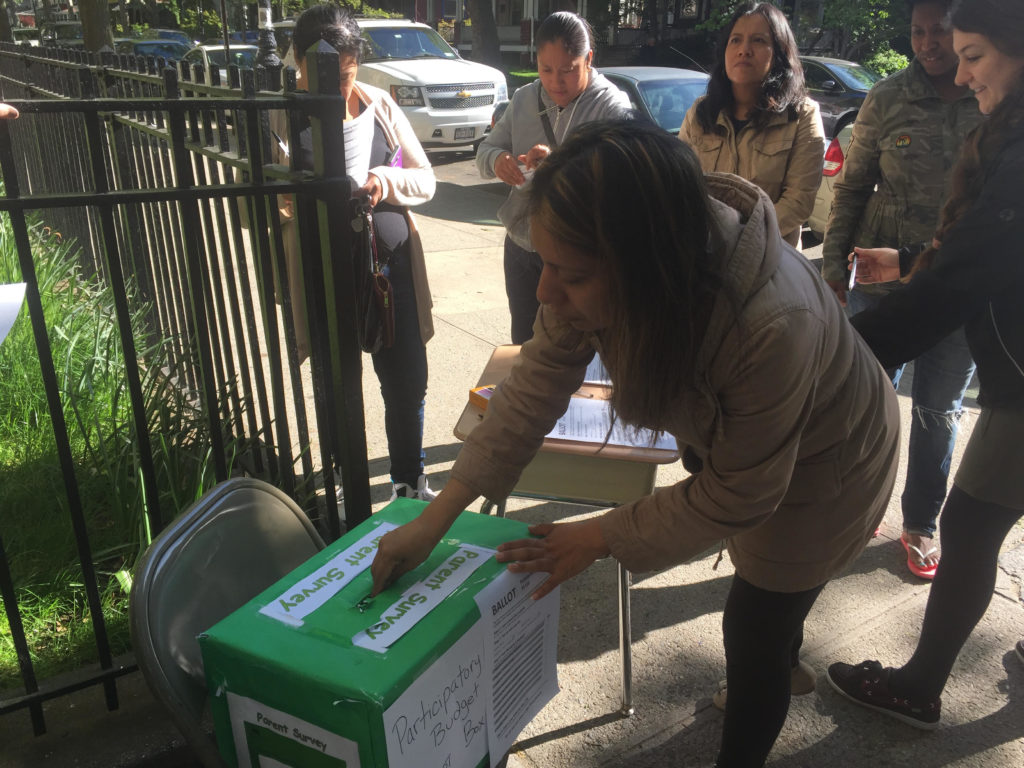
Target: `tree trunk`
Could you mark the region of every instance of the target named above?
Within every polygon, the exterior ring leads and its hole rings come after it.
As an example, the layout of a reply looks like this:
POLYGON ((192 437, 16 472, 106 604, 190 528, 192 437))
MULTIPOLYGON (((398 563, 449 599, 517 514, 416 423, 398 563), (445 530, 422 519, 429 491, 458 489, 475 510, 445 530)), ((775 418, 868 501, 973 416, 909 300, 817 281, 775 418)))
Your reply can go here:
POLYGON ((0 40, 7 42, 13 42, 13 36, 11 30, 8 1, 6 0, 0 0, 0 40))
POLYGON ((469 11, 472 24, 472 37, 473 43, 471 58, 476 61, 501 69, 501 60, 500 45, 494 16, 490 0, 468 0, 469 11))
POLYGON ((657 0, 645 0, 643 13, 642 17, 643 25, 648 35, 660 39, 659 28, 660 30, 659 9, 657 0))
POLYGON ((113 38, 110 26, 109 6, 106 0, 81 0, 79 6, 80 18, 82 22, 84 46, 87 51, 96 51, 105 46, 112 47, 113 38))

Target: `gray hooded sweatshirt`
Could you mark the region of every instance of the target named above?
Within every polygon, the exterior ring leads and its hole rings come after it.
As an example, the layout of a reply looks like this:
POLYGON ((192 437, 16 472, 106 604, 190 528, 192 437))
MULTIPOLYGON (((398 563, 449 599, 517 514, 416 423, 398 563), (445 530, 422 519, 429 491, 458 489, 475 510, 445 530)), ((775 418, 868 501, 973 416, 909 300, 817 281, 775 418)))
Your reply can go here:
MULTIPOLYGON (((597 120, 608 120, 631 116, 632 110, 627 96, 596 70, 592 70, 587 87, 573 102, 563 109, 557 106, 544 91, 539 79, 518 89, 514 94, 508 108, 478 148, 476 162, 482 178, 495 178, 494 164, 505 151, 517 156, 526 153, 536 144, 551 145, 543 126, 538 108, 538 91, 549 118, 556 141, 560 145, 571 130, 585 123, 597 120)), ((530 180, 519 187, 512 187, 507 199, 499 209, 498 215, 512 240, 522 248, 532 251, 528 220, 525 215, 530 180)))

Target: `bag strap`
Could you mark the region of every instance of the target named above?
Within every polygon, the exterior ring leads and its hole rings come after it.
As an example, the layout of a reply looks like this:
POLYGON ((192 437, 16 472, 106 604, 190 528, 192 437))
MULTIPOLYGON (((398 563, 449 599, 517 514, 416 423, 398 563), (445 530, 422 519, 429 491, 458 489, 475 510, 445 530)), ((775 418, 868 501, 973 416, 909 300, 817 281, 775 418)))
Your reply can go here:
POLYGON ((365 224, 368 234, 373 271, 377 273, 381 272, 384 267, 387 266, 387 259, 382 261, 379 256, 375 231, 372 215, 372 206, 367 205, 365 209, 365 224))
POLYGON ((553 148, 559 146, 556 138, 548 115, 548 111, 545 107, 542 100, 542 87, 538 87, 537 92, 539 114, 541 119, 542 124, 550 146, 553 148))

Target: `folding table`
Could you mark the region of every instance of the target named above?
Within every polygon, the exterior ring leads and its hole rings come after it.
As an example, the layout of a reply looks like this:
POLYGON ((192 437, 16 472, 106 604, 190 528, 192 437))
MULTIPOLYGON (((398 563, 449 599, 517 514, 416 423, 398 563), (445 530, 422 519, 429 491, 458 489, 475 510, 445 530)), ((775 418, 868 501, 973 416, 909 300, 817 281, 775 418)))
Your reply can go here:
MULTIPOLYGON (((657 465, 670 463, 680 458, 677 451, 654 448, 613 445, 600 446, 590 443, 546 439, 537 455, 524 470, 511 495, 599 507, 614 507, 650 494, 654 488, 657 465)), ((633 714, 631 687, 631 645, 629 573, 620 563, 618 567, 618 595, 620 626, 620 654, 622 662, 622 700, 620 712, 624 717, 633 714)), ((494 350, 475 386, 497 385, 509 374, 519 353, 519 345, 501 345, 494 350)), ((485 416, 482 409, 468 401, 454 429, 455 436, 463 441, 485 416)), ((608 387, 584 384, 575 395, 582 397, 608 397, 608 387)), ((506 500, 492 500, 497 506, 497 514, 504 517, 506 500)), ((482 512, 489 512, 492 504, 486 501, 482 512)))

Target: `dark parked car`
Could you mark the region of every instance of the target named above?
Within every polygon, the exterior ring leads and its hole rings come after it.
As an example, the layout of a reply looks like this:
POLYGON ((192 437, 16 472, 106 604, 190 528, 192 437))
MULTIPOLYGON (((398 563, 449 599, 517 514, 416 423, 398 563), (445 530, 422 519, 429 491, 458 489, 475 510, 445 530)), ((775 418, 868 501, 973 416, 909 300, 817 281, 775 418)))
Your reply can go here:
POLYGON ((49 46, 73 48, 83 48, 84 44, 82 23, 78 21, 62 21, 58 22, 51 22, 43 25, 40 31, 40 45, 49 46))
POLYGON ((161 57, 169 61, 177 61, 183 57, 192 47, 176 40, 168 39, 119 39, 114 41, 114 47, 115 53, 120 54, 153 57, 161 57))
POLYGON ((180 42, 190 48, 192 47, 194 43, 187 33, 181 30, 157 28, 151 28, 143 32, 142 37, 148 39, 174 40, 180 42))
POLYGON ((669 132, 678 133, 685 115, 694 101, 705 94, 709 77, 706 73, 667 67, 643 66, 625 66, 621 67, 601 67, 599 71, 628 96, 631 104, 638 116, 645 117, 669 132))
POLYGON ((799 57, 804 67, 805 78, 809 96, 819 103, 826 137, 834 137, 847 125, 853 122, 868 91, 881 77, 873 71, 855 62, 832 58, 815 56, 803 56, 799 57))

